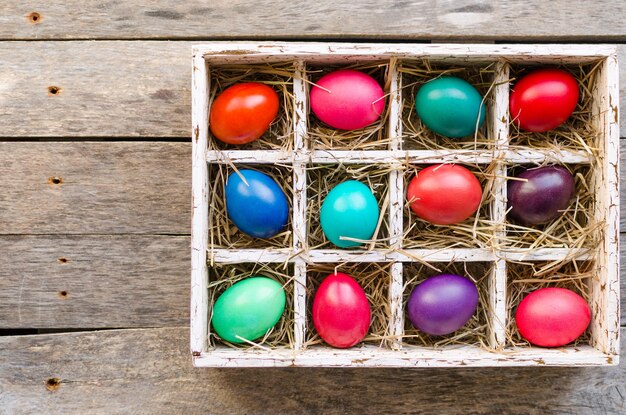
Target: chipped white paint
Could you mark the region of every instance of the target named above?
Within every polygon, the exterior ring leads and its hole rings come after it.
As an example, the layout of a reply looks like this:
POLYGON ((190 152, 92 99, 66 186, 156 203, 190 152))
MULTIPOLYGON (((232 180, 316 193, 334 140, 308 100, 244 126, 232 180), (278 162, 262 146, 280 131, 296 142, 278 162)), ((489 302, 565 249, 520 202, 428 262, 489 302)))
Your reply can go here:
POLYGON ((609 365, 618 363, 619 345, 619 259, 617 243, 619 232, 618 153, 619 148, 617 62, 614 48, 603 45, 372 44, 215 42, 194 47, 193 96, 193 190, 191 346, 195 365, 209 367, 276 366, 448 367, 453 366, 609 365), (489 206, 494 222, 499 223, 506 213, 506 164, 541 163, 548 161, 590 165, 598 170, 595 190, 597 197, 597 219, 605 223, 602 243, 599 248, 598 274, 591 284, 593 318, 592 325, 592 345, 559 349, 526 348, 513 350, 505 347, 507 260, 522 261, 594 260, 598 252, 585 249, 560 249, 508 250, 496 242, 506 233, 504 228, 494 230, 495 243, 488 249, 402 249, 405 164, 457 163, 484 164, 496 163, 493 203, 489 206), (396 59, 399 66, 406 57, 425 58, 453 64, 496 62, 494 103, 491 108, 490 132, 496 146, 488 150, 402 150, 401 78, 396 65, 390 65, 389 130, 390 147, 386 150, 356 151, 314 150, 307 147, 307 98, 306 67, 308 62, 323 63, 396 59), (490 317, 493 329, 489 334, 491 352, 475 347, 421 348, 392 341, 384 349, 367 345, 341 351, 321 346, 303 347, 306 336, 306 271, 309 263, 380 262, 392 263, 390 268, 389 307, 390 311, 389 334, 403 335, 404 313, 402 306, 403 263, 414 261, 436 262, 467 261, 492 262, 494 270, 488 285, 490 317), (603 60, 594 94, 593 113, 603 153, 602 166, 595 166, 589 154, 577 151, 508 147, 508 63, 584 63, 603 60), (285 151, 265 151, 241 150, 207 151, 208 129, 208 65, 225 63, 273 62, 295 60, 296 74, 293 81, 294 111, 294 147, 285 151), (224 264, 250 262, 292 263, 294 270, 294 348, 276 350, 208 348, 207 247, 210 261, 224 264), (255 163, 288 164, 293 166, 292 246, 281 249, 218 249, 207 246, 207 163, 255 163), (346 164, 389 164, 389 248, 370 250, 306 249, 306 163, 346 164))

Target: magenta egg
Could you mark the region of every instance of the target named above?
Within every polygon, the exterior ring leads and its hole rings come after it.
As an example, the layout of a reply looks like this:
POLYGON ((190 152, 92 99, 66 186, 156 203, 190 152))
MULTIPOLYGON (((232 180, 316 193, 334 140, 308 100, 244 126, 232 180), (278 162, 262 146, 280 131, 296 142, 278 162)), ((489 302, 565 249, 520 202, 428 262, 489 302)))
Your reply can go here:
POLYGON ((385 108, 385 102, 383 90, 376 80, 365 73, 353 70, 339 70, 330 73, 319 79, 312 88, 310 94, 310 103, 312 112, 324 123, 334 128, 344 130, 353 130, 363 128, 377 121, 383 113, 385 108))
POLYGON ((442 274, 428 278, 415 287, 409 297, 407 304, 408 317, 415 328, 428 334, 437 336, 449 334, 461 328, 469 321, 476 311, 479 297, 477 287, 470 279, 455 274, 442 274))

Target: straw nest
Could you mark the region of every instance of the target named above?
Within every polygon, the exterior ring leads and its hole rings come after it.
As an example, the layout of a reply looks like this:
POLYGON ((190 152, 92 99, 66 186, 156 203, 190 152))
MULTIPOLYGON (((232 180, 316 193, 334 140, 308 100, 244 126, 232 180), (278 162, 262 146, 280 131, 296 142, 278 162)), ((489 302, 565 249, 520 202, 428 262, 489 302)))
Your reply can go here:
POLYGON ((328 164, 307 166, 307 190, 308 204, 306 213, 308 242, 308 249, 337 249, 324 235, 320 222, 320 213, 322 204, 328 193, 337 185, 348 180, 357 180, 368 186, 377 200, 380 211, 378 227, 372 238, 361 246, 353 249, 385 248, 389 246, 389 216, 388 212, 389 196, 389 173, 393 170, 393 166, 382 164, 361 165, 343 164, 336 165, 328 164))
MULTIPOLYGON (((574 112, 561 126, 546 132, 534 133, 520 130, 516 122, 516 114, 510 114, 510 147, 513 149, 524 146, 532 148, 538 148, 558 150, 568 149, 584 151, 592 155, 598 155, 597 142, 596 138, 598 132, 594 126, 592 112, 593 99, 592 92, 597 81, 597 76, 600 62, 592 64, 559 66, 560 68, 571 73, 578 80, 580 97, 574 112)), ((515 85, 515 81, 537 68, 537 66, 527 65, 522 66, 512 65, 510 73, 512 89, 515 85)))
MULTIPOLYGON (((482 199, 477 212, 461 223, 449 225, 436 225, 419 218, 410 208, 411 201, 405 197, 404 214, 404 231, 403 244, 404 248, 436 249, 451 248, 486 248, 495 243, 494 238, 496 225, 491 218, 493 205, 495 197, 493 192, 494 188, 496 162, 486 165, 463 165, 477 177, 480 182, 483 193, 482 199)), ((405 189, 418 172, 428 166, 418 165, 409 165, 405 175, 405 189)))
POLYGON ((336 264, 324 263, 326 264, 313 264, 308 267, 307 274, 307 323, 306 340, 304 346, 308 347, 323 343, 314 326, 312 315, 313 300, 317 289, 321 283, 328 275, 340 272, 347 274, 354 278, 365 291, 371 310, 371 320, 369 330, 362 342, 386 348, 389 340, 393 340, 389 335, 390 314, 389 287, 391 280, 390 269, 391 263, 356 263, 336 264))
POLYGON ((212 317, 212 306, 222 293, 238 281, 255 276, 263 276, 271 278, 280 283, 285 291, 286 299, 285 312, 277 324, 267 332, 263 338, 240 344, 234 344, 223 340, 210 330, 209 337, 209 344, 213 347, 219 344, 234 348, 242 348, 247 349, 254 348, 258 349, 293 348, 295 343, 294 334, 294 310, 293 297, 294 287, 293 266, 289 264, 271 264, 246 263, 242 264, 220 264, 209 268, 208 299, 209 305, 209 321, 212 317))
MULTIPOLYGON (((532 346, 519 333, 515 320, 515 314, 517 307, 524 297, 537 289, 549 287, 567 288, 580 295, 589 303, 590 299, 589 284, 597 271, 593 261, 570 261, 562 263, 539 262, 535 263, 508 263, 507 309, 508 313, 506 332, 507 346, 524 347, 532 346)), ((576 340, 574 344, 587 344, 591 338, 587 330, 583 335, 576 340)))
POLYGON ((406 310, 408 299, 414 287, 429 277, 436 275, 447 273, 465 276, 472 280, 478 288, 479 298, 477 309, 473 316, 462 328, 446 336, 431 336, 416 329, 411 323, 405 312, 404 334, 401 339, 403 347, 415 346, 437 348, 454 345, 475 345, 487 350, 492 350, 489 345, 490 334, 493 330, 490 317, 488 282, 492 272, 492 264, 484 262, 452 262, 450 263, 440 263, 422 264, 418 263, 404 264, 403 310, 406 310))
POLYGON ((240 231, 228 217, 225 200, 225 188, 229 175, 244 169, 250 169, 259 171, 268 175, 276 181, 285 194, 291 211, 292 198, 293 192, 292 185, 293 179, 292 166, 268 165, 249 165, 243 164, 235 166, 212 164, 209 168, 209 185, 208 200, 209 204, 208 229, 209 263, 211 256, 211 250, 216 248, 235 249, 271 248, 276 249, 290 249, 292 242, 292 235, 291 214, 288 223, 283 231, 271 238, 265 239, 252 237, 240 231))
MULTIPOLYGON (((507 220, 506 229, 507 227, 506 238, 502 242, 502 247, 511 251, 524 251, 539 248, 592 248, 598 244, 601 224, 594 217, 595 213, 594 178, 597 173, 592 166, 586 165, 564 165, 575 176, 575 194, 571 203, 561 216, 546 224, 530 227, 524 226, 511 220, 507 220)), ((515 177, 523 167, 517 166, 509 168, 509 177, 515 177)))
POLYGON ((309 116, 309 126, 307 140, 310 149, 339 150, 388 150, 390 142, 387 131, 387 121, 389 117, 389 110, 390 70, 395 65, 396 59, 379 62, 354 63, 347 65, 330 65, 318 66, 312 65, 307 68, 309 81, 312 85, 323 76, 331 72, 342 69, 349 69, 363 72, 375 78, 384 90, 386 103, 385 109, 378 121, 362 129, 348 131, 335 129, 323 123, 310 111, 309 116))
POLYGON ((295 75, 295 69, 293 61, 284 63, 246 64, 212 66, 210 72, 210 103, 224 90, 235 83, 254 82, 265 84, 272 87, 279 97, 279 111, 276 118, 262 137, 250 143, 242 145, 231 145, 223 143, 213 136, 209 130, 210 137, 208 145, 209 150, 237 149, 248 150, 277 150, 288 151, 293 148, 293 118, 294 110, 293 79, 295 75))
POLYGON ((399 68, 402 78, 402 114, 403 136, 403 149, 431 150, 438 149, 463 149, 467 150, 484 149, 494 149, 495 141, 491 134, 489 127, 493 113, 492 108, 494 104, 494 82, 495 63, 487 64, 483 66, 470 65, 466 66, 452 66, 448 64, 440 64, 426 59, 422 60, 404 60, 399 68), (415 98, 419 89, 424 83, 442 76, 454 76, 464 79, 474 86, 483 97, 483 101, 486 109, 486 118, 484 124, 478 130, 475 135, 462 138, 448 138, 429 130, 422 122, 415 111, 415 98))

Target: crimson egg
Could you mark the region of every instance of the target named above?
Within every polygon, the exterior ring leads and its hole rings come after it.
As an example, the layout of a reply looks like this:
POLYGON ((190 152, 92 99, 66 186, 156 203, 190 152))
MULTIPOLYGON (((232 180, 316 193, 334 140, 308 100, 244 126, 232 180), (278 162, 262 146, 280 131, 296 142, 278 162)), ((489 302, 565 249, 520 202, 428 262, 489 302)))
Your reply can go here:
POLYGON ((363 289, 356 280, 344 273, 337 272, 329 275, 324 279, 317 290, 313 301, 312 316, 314 325, 319 335, 326 343, 338 348, 346 348, 354 346, 364 338, 369 329, 371 312, 369 303, 363 289))
POLYGON ((544 132, 555 128, 565 122, 575 109, 579 98, 579 93, 577 81, 570 73, 559 69, 542 69, 530 73, 519 80, 512 89, 510 96, 510 115, 518 124, 520 128, 532 132, 544 132))
POLYGON ((591 316, 590 307, 582 297, 573 291, 563 288, 550 287, 539 289, 529 294, 520 302, 515 315, 515 321, 521 335, 532 344, 544 347, 557 347, 566 345, 580 336, 586 329, 590 322, 591 316))

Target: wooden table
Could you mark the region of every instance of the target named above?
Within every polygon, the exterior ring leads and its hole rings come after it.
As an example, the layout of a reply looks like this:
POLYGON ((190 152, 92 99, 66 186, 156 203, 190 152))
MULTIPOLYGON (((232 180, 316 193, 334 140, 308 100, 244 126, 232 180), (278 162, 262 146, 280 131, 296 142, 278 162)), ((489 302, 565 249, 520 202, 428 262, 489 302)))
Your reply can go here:
MULTIPOLYGON (((364 369, 192 369, 188 350, 190 195, 190 107, 191 45, 215 39, 349 39, 386 41, 521 42, 626 42, 626 6, 620 2, 442 0, 435 2, 420 1, 368 0, 343 3, 331 0, 278 2, 268 1, 162 1, 70 0, 62 2, 27 0, 0 3, 0 335, 0 413, 58 413, 62 414, 119 413, 419 413, 607 413, 626 414, 626 365, 609 368, 529 368, 432 370, 364 369)), ((626 46, 621 46, 622 73, 626 79, 626 46)), ((626 137, 626 122, 622 117, 622 135, 626 137)))

